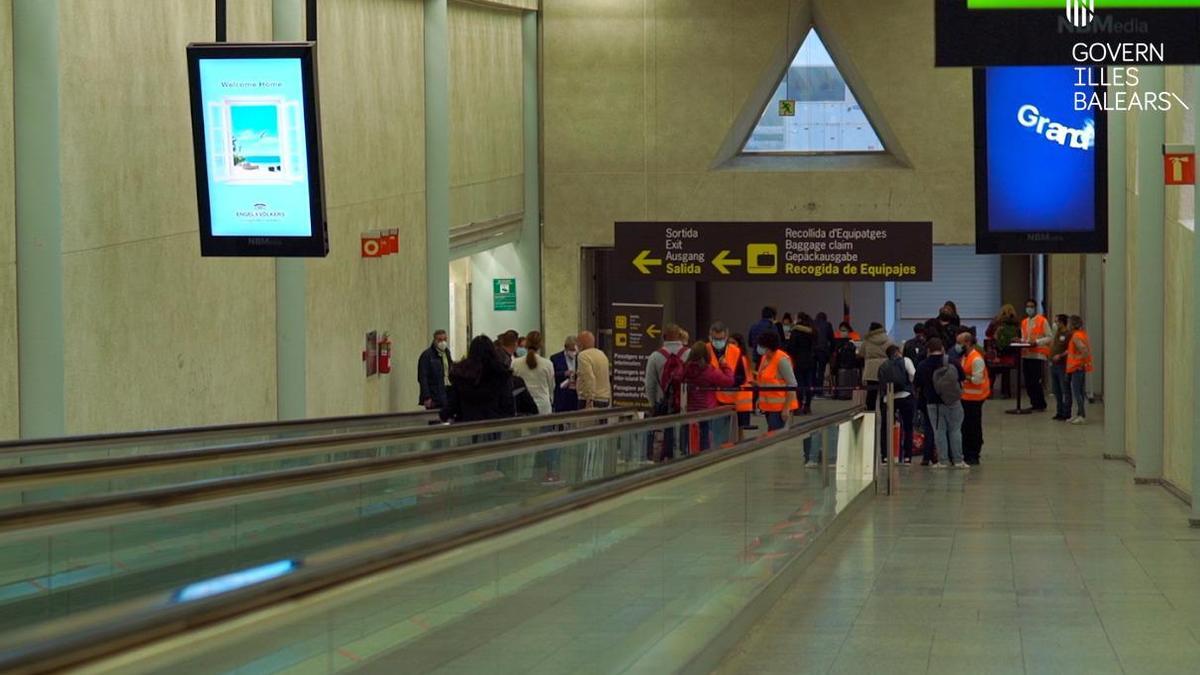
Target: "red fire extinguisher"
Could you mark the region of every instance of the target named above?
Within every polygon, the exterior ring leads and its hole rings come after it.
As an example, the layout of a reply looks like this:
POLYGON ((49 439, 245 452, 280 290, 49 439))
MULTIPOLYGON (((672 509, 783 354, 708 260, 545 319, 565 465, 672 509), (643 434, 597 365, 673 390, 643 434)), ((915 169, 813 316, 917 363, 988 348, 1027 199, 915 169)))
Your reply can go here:
POLYGON ((387 333, 384 333, 378 344, 378 371, 381 375, 390 373, 390 366, 391 342, 387 333))

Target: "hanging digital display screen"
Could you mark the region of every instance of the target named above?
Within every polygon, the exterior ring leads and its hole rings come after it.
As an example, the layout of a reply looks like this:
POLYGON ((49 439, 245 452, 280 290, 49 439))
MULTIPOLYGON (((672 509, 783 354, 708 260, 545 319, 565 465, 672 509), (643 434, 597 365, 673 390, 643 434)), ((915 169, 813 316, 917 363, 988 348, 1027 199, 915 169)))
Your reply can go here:
POLYGON ((322 257, 329 253, 324 205, 316 68, 315 43, 277 43, 269 44, 194 44, 187 46, 202 256, 291 256, 322 257))
POLYGON ((1022 65, 1069 65, 1083 62, 1079 57, 1080 44, 1086 46, 1087 62, 1092 65, 1123 65, 1128 63, 1125 48, 1152 48, 1155 58, 1144 61, 1145 65, 1183 65, 1200 63, 1200 0, 935 0, 935 66, 943 67, 1022 65))
POLYGON ((1091 105, 1103 97, 1098 69, 1055 66, 1049 67, 995 67, 975 71, 976 247, 978 253, 1087 253, 1107 251, 1107 121, 1102 105, 1091 105))

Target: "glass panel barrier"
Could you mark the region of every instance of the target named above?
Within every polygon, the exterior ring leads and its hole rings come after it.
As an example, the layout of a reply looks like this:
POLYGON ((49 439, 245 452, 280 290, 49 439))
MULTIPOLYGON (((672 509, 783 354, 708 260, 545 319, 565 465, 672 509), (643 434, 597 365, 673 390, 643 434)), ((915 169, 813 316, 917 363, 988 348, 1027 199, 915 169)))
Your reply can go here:
POLYGON ((0 508, 35 504, 199 481, 254 474, 320 464, 399 455, 415 452, 468 446, 478 443, 484 435, 490 440, 511 440, 635 418, 639 413, 634 410, 612 409, 608 411, 590 411, 534 418, 518 418, 479 424, 426 426, 384 434, 374 434, 360 441, 330 437, 303 439, 295 442, 277 441, 265 445, 206 448, 198 451, 158 452, 120 459, 96 458, 86 461, 0 469, 0 508))
POLYGON ((75 461, 234 444, 239 444, 413 427, 423 427, 438 421, 437 411, 417 411, 403 413, 240 424, 34 440, 19 440, 0 442, 0 467, 75 461))
MULTIPOLYGON (((690 425, 674 417, 658 420, 604 426, 510 442, 479 436, 469 448, 301 469, 322 474, 308 484, 272 487, 282 473, 258 476, 244 494, 231 497, 219 480, 192 486, 198 495, 191 503, 172 505, 174 486, 153 499, 137 493, 113 496, 67 512, 71 519, 33 527, 34 517, 0 537, 0 632, 56 618, 284 558, 294 558, 387 534, 424 535, 479 518, 529 507, 561 492, 648 468, 647 449, 666 432, 685 436, 690 425), (113 515, 108 506, 126 500, 132 512, 113 515), (344 468, 352 466, 357 473, 346 477, 344 468)), ((707 417, 728 422, 733 413, 715 412, 707 417)))
MULTIPOLYGON (((555 513, 562 514, 413 562, 385 570, 163 640, 89 665, 95 673, 207 672, 262 673, 406 672, 461 673, 673 672, 693 661, 829 526, 834 517, 870 491, 874 454, 860 414, 853 414, 816 428, 756 439, 753 452, 731 451, 730 458, 630 491, 555 513), (815 453, 831 468, 827 475, 806 465, 815 453)), ((606 445, 596 449, 603 465, 609 451, 622 458, 622 445, 606 445)), ((660 473, 689 466, 689 462, 645 470, 660 473)), ((629 438, 635 453, 647 438, 629 438)), ((587 448, 572 448, 577 457, 587 448)))

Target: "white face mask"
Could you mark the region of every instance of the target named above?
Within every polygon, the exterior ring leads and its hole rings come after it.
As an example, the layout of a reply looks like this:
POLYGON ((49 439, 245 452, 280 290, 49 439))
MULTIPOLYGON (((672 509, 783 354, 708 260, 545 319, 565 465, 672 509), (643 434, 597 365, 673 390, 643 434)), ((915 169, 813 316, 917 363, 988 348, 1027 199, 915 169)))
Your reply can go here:
POLYGON ((565 352, 568 358, 575 358, 579 350, 575 349, 570 349, 565 352))
POLYGON ((448 348, 448 342, 444 340, 436 342, 436 348, 441 351, 446 351, 448 348))

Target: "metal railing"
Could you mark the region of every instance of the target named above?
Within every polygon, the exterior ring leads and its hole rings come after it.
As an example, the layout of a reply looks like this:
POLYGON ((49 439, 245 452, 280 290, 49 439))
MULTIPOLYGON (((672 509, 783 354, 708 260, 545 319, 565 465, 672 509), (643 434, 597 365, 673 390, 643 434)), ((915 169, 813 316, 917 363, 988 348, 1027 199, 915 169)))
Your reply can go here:
MULTIPOLYGON (((445 466, 505 458, 544 449, 554 449, 573 442, 657 429, 669 425, 732 417, 732 408, 724 408, 688 416, 674 416, 585 428, 572 431, 510 441, 485 442, 471 446, 419 451, 402 455, 343 461, 337 463, 286 469, 264 473, 230 477, 17 507, 0 510, 0 532, 25 531, 61 524, 139 513, 143 515, 181 506, 214 500, 230 499, 249 494, 262 495, 317 486, 330 487, 368 477, 375 479, 419 467, 445 466)), ((322 441, 324 449, 330 452, 341 452, 378 445, 387 439, 373 436, 367 438, 333 438, 322 441)))
POLYGON ((497 432, 536 430, 551 426, 637 417, 642 411, 633 407, 583 410, 551 415, 509 418, 460 424, 425 426, 264 441, 252 443, 161 451, 111 457, 107 456, 75 461, 25 465, 0 469, 0 488, 66 481, 99 474, 106 476, 155 471, 185 466, 210 466, 250 460, 282 459, 328 452, 350 442, 357 448, 404 443, 430 443, 443 439, 497 432))
POLYGON ((145 445, 156 443, 174 443, 198 440, 216 441, 237 436, 254 436, 273 433, 299 433, 325 427, 377 426, 386 425, 414 426, 437 421, 438 411, 423 411, 317 418, 298 420, 257 422, 102 434, 82 435, 37 439, 19 439, 0 442, 0 458, 18 454, 55 451, 80 450, 113 446, 145 445))

